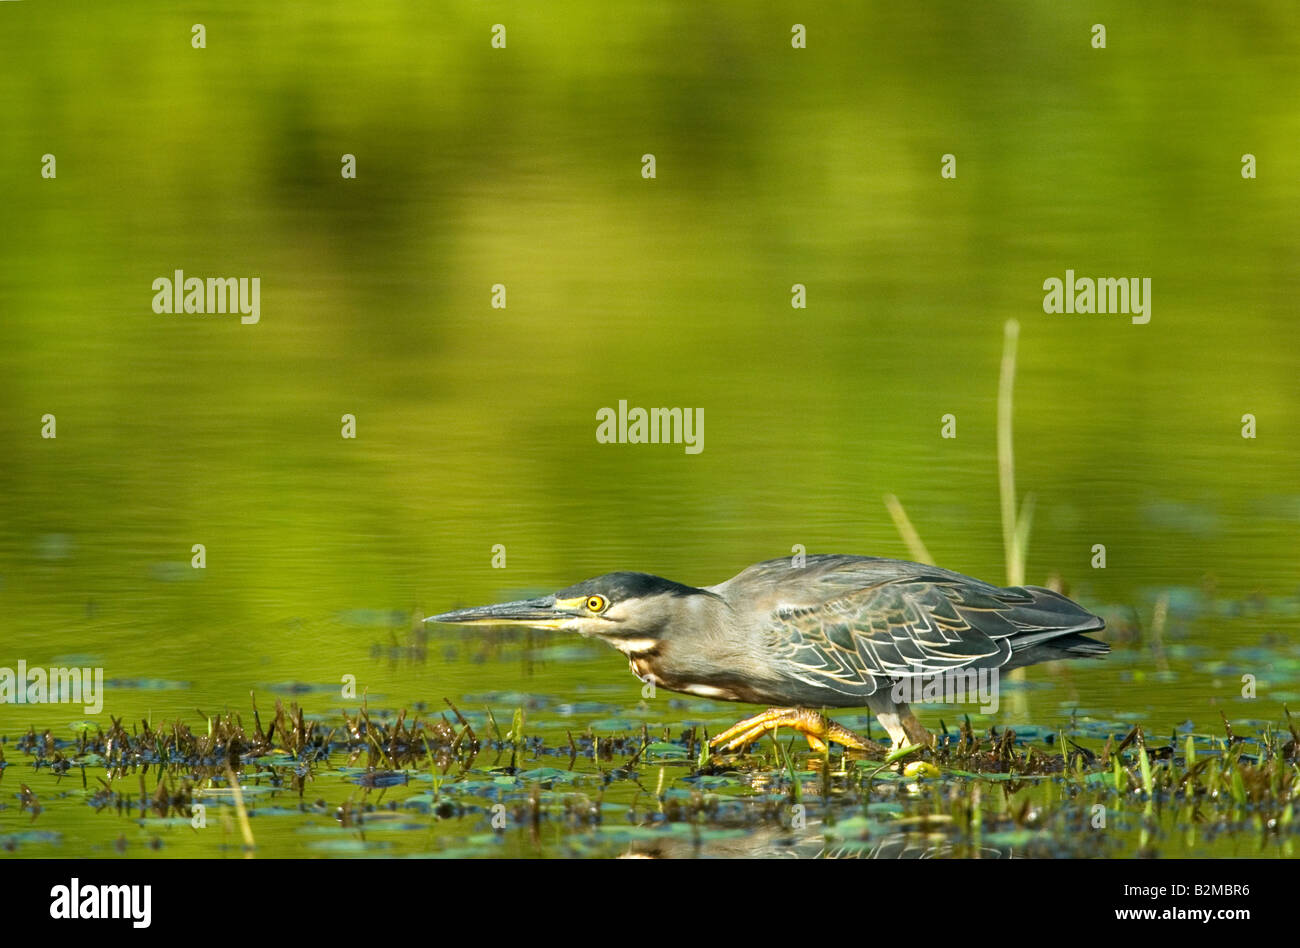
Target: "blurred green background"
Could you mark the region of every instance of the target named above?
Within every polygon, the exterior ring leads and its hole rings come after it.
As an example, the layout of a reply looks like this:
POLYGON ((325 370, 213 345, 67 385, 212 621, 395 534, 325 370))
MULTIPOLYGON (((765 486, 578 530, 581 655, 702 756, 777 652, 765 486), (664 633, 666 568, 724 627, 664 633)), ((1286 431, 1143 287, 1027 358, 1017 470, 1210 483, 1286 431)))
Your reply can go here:
MULTIPOLYGON (((1015 420, 1018 488, 1037 497, 1028 582, 1059 576, 1083 603, 1147 621, 1158 590, 1174 597, 1169 639, 1191 649, 1156 688, 1141 635, 1106 662, 1072 666, 1023 712, 1049 726, 1066 705, 1140 715, 1157 728, 1229 717, 1279 719, 1278 689, 1295 688, 1300 391, 1297 357, 1300 7, 1288 1, 1234 4, 769 4, 729 8, 661 3, 201 4, 0 4, 0 596, 4 617, 0 665, 100 664, 111 681, 104 712, 137 720, 246 708, 248 691, 297 682, 322 690, 308 706, 337 709, 339 677, 350 673, 388 708, 500 692, 601 694, 636 706, 639 686, 613 651, 550 639, 502 654, 461 630, 432 630, 425 659, 410 659, 414 616, 561 586, 611 569, 640 569, 702 586, 792 549, 907 556, 880 498, 896 492, 940 564, 989 580, 1004 580, 995 459, 995 398, 1004 321, 1022 323, 1015 420), (260 276, 262 320, 154 314, 151 281, 178 268, 193 276, 260 276), (1043 314, 1043 280, 1077 274, 1153 279, 1152 320, 1043 314), (596 409, 629 404, 704 408, 705 450, 596 443, 596 409), (1289 682, 1257 660, 1265 701, 1246 706, 1230 658, 1257 646, 1290 662, 1289 682), (189 569, 192 544, 206 544, 207 569, 189 569), (794 22, 808 26, 808 49, 790 48, 794 22), (1242 154, 1258 157, 1258 180, 1241 178, 1242 154), (793 283, 807 285, 808 309, 791 309, 793 283), (490 307, 492 284, 508 286, 508 308, 490 307), (358 438, 340 438, 342 414, 356 414, 358 438), (1258 439, 1240 437, 1244 413, 1258 416, 1258 439), (1091 48, 1091 24, 1106 24, 1107 49, 1091 48), (1107 569, 1089 567, 1094 543, 1107 545, 1107 569), (341 178, 341 155, 357 155, 357 179, 341 178), (40 438, 43 414, 57 416, 57 440, 40 438), (940 439, 943 414, 956 415, 958 438, 940 439), (957 156, 957 179, 939 177, 944 153, 957 156), (492 24, 507 26, 507 49, 490 47, 492 24), (207 48, 191 48, 191 24, 205 24, 207 48), (642 154, 656 155, 657 179, 642 179, 642 154), (40 177, 45 153, 57 156, 57 179, 40 177), (509 568, 490 568, 498 542, 509 568)), ((0 707, 0 735, 68 724, 68 707, 0 707)), ((734 720, 746 709, 715 705, 709 721, 734 720)))

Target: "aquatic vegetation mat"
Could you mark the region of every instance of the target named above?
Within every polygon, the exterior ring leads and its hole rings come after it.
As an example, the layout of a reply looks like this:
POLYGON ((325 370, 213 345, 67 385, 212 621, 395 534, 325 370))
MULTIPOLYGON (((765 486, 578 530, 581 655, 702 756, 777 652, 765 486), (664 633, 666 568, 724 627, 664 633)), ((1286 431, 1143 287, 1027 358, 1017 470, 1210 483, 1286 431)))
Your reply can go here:
POLYGON ((573 728, 518 705, 384 711, 362 705, 324 715, 278 698, 265 716, 253 699, 246 712, 197 713, 193 721, 75 722, 64 734, 33 729, 0 739, 0 851, 31 856, 81 853, 151 855, 657 856, 1054 857, 1197 855, 1295 856, 1300 733, 1285 706, 1278 722, 1241 735, 1221 716, 1214 731, 1187 725, 1158 738, 1131 724, 1072 715, 1059 726, 975 731, 967 720, 938 728, 936 745, 874 758, 839 750, 816 754, 786 730, 740 754, 710 754, 703 726, 573 728))

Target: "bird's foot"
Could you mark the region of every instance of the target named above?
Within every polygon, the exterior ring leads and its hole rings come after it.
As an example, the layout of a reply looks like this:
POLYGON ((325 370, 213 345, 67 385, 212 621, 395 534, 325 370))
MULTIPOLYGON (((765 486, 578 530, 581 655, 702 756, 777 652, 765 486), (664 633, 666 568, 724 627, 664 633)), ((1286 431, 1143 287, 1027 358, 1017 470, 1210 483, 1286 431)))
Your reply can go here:
POLYGON ((768 733, 775 733, 780 727, 788 727, 802 734, 812 750, 819 753, 827 750, 829 741, 834 741, 849 749, 885 754, 888 749, 859 735, 813 710, 798 708, 772 708, 738 723, 710 740, 709 745, 711 750, 720 748, 726 751, 741 750, 768 733))

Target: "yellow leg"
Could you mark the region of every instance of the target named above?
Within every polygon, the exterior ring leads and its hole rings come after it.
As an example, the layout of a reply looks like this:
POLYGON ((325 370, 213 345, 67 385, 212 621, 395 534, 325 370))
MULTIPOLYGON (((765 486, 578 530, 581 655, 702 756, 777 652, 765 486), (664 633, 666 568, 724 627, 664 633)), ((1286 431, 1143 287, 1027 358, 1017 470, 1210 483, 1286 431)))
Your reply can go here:
POLYGON ((814 751, 824 752, 832 740, 850 749, 884 754, 887 748, 866 739, 813 710, 798 708, 773 708, 738 723, 710 740, 710 749, 722 748, 727 751, 743 749, 768 733, 773 733, 783 726, 800 732, 814 751))
POLYGON ((886 692, 878 692, 868 698, 868 705, 875 714, 878 721, 889 735, 895 750, 910 745, 934 746, 934 737, 914 715, 907 704, 893 701, 886 692))

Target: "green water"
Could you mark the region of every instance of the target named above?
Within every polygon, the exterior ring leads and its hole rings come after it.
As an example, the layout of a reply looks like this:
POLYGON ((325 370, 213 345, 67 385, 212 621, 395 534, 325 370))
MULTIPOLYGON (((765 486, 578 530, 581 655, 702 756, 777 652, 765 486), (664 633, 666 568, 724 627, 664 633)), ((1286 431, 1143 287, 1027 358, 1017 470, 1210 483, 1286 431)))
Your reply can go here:
MULTIPOLYGON (((288 12, 250 4, 3 4, 0 10, 0 194, 0 608, 0 666, 100 665, 109 682, 103 716, 169 721, 296 697, 311 713, 338 714, 349 675, 377 709, 457 706, 505 720, 531 695, 530 731, 562 745, 565 733, 722 726, 753 709, 661 695, 647 703, 617 652, 539 632, 532 638, 435 628, 416 654, 420 615, 550 590, 611 569, 637 569, 703 585, 790 550, 907 556, 881 498, 896 493, 940 564, 1003 582, 994 403, 1004 321, 1021 322, 1015 413, 1017 488, 1036 497, 1027 581, 1059 577, 1082 603, 1115 618, 1107 661, 1028 671, 1029 686, 975 725, 1058 727, 1068 716, 1220 733, 1220 710, 1247 734, 1300 704, 1296 536, 1300 523, 1300 384, 1296 370, 1299 12, 1287 1, 1218 8, 945 4, 923 9, 836 4, 803 13, 810 47, 790 49, 790 12, 658 4, 326 5, 288 12), (151 282, 180 268, 190 275, 261 278, 261 319, 155 314, 151 282), (1066 273, 1152 279, 1152 319, 1044 314, 1042 282, 1066 273), (705 448, 597 443, 596 411, 619 404, 702 408, 705 448), (1161 592, 1171 603, 1160 656, 1147 633, 1161 592), (1107 49, 1088 45, 1092 22, 1108 25, 1107 49), (507 49, 490 47, 492 23, 508 26, 507 49), (207 48, 190 47, 191 24, 206 24, 207 48), (1242 154, 1257 156, 1258 178, 1241 178, 1242 154), (357 178, 341 178, 341 155, 357 155, 357 178), (957 155, 957 178, 940 178, 943 154, 957 155), (807 286, 807 309, 791 308, 792 284, 807 286), (657 178, 641 177, 643 154, 656 155, 657 178), (507 308, 490 306, 495 283, 507 286, 507 308), (41 177, 42 155, 56 156, 57 178, 41 177), (1241 697, 1245 674, 1259 680, 1256 700, 1241 697), (1257 417, 1257 438, 1240 436, 1245 413, 1257 417), (356 416, 356 438, 341 437, 342 415, 356 416), (206 568, 190 568, 193 545, 204 544, 206 568), (950 412, 958 437, 939 437, 950 412)), ((87 807, 77 778, 57 782, 9 744, 0 788, 0 833, 50 832, 19 844, 19 855, 135 852, 160 837, 163 855, 229 854, 232 835, 159 829, 87 807), (16 799, 26 782, 45 806, 34 822, 16 799)), ((312 831, 339 833, 327 810, 259 827, 260 854, 318 853, 312 831)), ((422 818, 387 851, 474 850, 480 824, 422 818)), ((32 726, 71 739, 81 708, 2 705, 0 733, 11 741, 32 726)), ((357 787, 340 775, 317 777, 306 796, 337 807, 357 787)), ((510 851, 552 852, 521 837, 510 851)))

